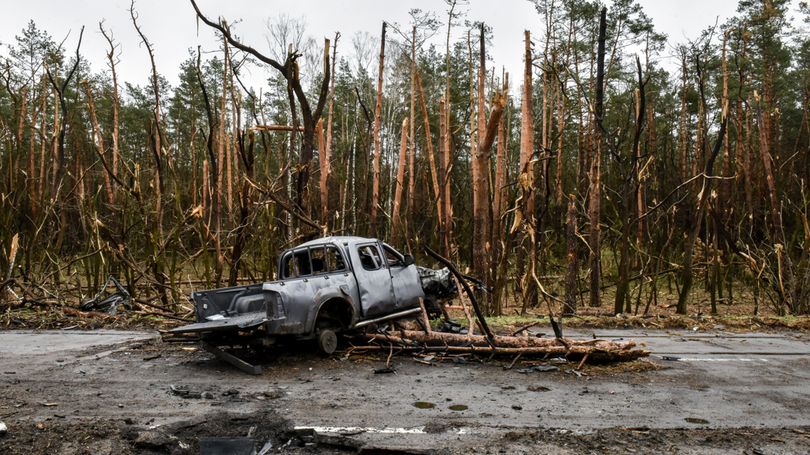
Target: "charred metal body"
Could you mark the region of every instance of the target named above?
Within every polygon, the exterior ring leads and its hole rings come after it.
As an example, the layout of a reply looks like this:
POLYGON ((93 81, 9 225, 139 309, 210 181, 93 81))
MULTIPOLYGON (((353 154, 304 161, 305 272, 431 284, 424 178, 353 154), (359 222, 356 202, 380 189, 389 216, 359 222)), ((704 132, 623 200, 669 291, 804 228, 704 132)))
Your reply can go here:
POLYGON ((409 314, 420 310, 420 299, 425 297, 420 278, 412 256, 401 254, 380 240, 358 237, 329 237, 311 241, 284 252, 280 257, 277 281, 194 292, 190 295, 195 305, 196 323, 170 330, 173 334, 197 333, 205 346, 219 347, 226 346, 259 347, 274 344, 279 336, 297 339, 317 339, 320 349, 330 354, 336 348, 336 333, 409 314))

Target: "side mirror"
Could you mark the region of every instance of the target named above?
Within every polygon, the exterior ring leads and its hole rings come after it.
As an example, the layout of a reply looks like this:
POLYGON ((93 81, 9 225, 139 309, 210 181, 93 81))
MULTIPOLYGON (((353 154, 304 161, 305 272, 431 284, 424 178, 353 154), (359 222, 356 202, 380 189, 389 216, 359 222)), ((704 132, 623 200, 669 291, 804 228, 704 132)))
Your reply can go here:
POLYGON ((404 254, 404 264, 406 267, 414 264, 415 262, 414 256, 410 254, 406 254, 405 256, 404 254))

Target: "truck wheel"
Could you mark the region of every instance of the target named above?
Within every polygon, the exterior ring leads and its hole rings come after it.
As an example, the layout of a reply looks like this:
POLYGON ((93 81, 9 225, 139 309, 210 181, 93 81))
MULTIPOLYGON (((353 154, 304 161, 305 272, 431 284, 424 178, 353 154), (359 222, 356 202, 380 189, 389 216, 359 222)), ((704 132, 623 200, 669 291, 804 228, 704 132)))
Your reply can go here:
POLYGON ((321 331, 319 335, 317 340, 319 349, 326 354, 332 354, 336 350, 337 344, 337 335, 331 330, 326 329, 321 331))

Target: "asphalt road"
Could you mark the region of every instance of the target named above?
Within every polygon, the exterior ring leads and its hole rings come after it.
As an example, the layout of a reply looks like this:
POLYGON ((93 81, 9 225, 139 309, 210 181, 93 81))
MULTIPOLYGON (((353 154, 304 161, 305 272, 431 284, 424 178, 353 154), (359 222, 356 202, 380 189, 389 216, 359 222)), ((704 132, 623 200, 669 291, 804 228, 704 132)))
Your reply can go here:
POLYGON ((162 344, 152 332, 0 331, 0 420, 75 418, 102 415, 114 419, 129 418, 155 426, 183 420, 213 410, 249 414, 272 408, 299 429, 311 428, 322 434, 347 435, 381 447, 439 447, 446 445, 473 447, 511 431, 551 428, 583 433, 613 427, 680 428, 796 428, 810 426, 810 340, 806 334, 779 334, 678 331, 598 330, 592 331, 565 331, 568 338, 634 339, 652 352, 650 360, 664 369, 640 372, 618 370, 607 374, 591 375, 587 366, 582 377, 571 371, 577 365, 558 363, 560 371, 520 373, 521 363, 507 371, 500 364, 443 362, 428 366, 409 356, 393 358, 394 374, 374 374, 385 362, 362 356, 325 358, 302 349, 262 361, 263 375, 250 377, 209 354, 186 346, 162 344), (192 399, 181 397, 171 387, 192 391, 192 399), (433 407, 415 407, 416 402, 430 403, 433 407))

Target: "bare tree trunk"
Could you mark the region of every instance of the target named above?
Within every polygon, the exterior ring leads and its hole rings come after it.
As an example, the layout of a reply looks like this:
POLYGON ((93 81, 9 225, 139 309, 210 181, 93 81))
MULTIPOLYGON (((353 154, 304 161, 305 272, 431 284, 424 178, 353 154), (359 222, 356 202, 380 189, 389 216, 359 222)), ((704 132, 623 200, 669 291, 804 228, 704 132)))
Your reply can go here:
MULTIPOLYGON (((545 16, 546 26, 546 33, 543 54, 543 81, 541 139, 541 148, 544 156, 550 152, 550 136, 552 131, 554 102, 553 85, 549 69, 556 66, 556 51, 552 57, 552 61, 549 61, 549 50, 552 40, 553 27, 552 20, 556 3, 552 0, 548 5, 545 16)), ((539 248, 539 260, 535 261, 535 272, 545 276, 545 270, 547 250, 547 239, 546 230, 549 213, 549 160, 545 159, 540 162, 541 169, 538 185, 541 190, 541 196, 537 213, 537 225, 535 229, 536 242, 539 248)), ((538 302, 537 284, 532 279, 531 307, 537 306, 538 302)))
POLYGON ((440 150, 441 170, 440 170, 442 190, 442 209, 441 214, 443 228, 442 235, 442 255, 450 259, 452 255, 453 236, 452 219, 452 204, 450 198, 450 161, 451 149, 450 114, 450 48, 449 44, 455 7, 457 4, 457 0, 447 0, 450 5, 450 9, 448 12, 448 25, 446 39, 446 87, 444 97, 444 108, 440 110, 444 127, 439 127, 443 129, 442 140, 443 146, 440 150))
MULTIPOLYGON (((51 180, 50 188, 47 189, 46 193, 49 194, 57 189, 56 178, 59 168, 59 150, 60 132, 63 122, 60 121, 60 98, 58 88, 57 86, 54 90, 54 123, 51 141, 51 180)), ((57 64, 54 69, 54 76, 52 79, 58 80, 58 74, 59 68, 57 64)))
POLYGON ((372 186, 372 206, 370 212, 371 219, 370 230, 370 237, 377 237, 377 210, 379 203, 380 154, 381 156, 379 135, 380 129, 381 105, 382 96, 384 65, 384 61, 385 39, 387 23, 383 21, 381 36, 381 44, 379 62, 379 69, 375 112, 374 129, 373 181, 372 186))
POLYGON ((398 165, 397 175, 395 185, 395 194, 392 212, 392 228, 390 238, 393 245, 400 246, 397 235, 398 235, 400 223, 401 223, 400 206, 402 198, 405 164, 405 160, 408 150, 408 118, 406 117, 403 121, 401 135, 401 142, 398 165))
MULTIPOLYGON (((632 219, 634 210, 633 197, 638 194, 632 187, 634 178, 638 175, 636 171, 644 119, 646 115, 645 83, 643 81, 640 61, 637 56, 636 60, 638 75, 638 88, 635 92, 635 109, 636 113, 634 137, 629 160, 616 158, 622 180, 620 208, 621 224, 619 275, 614 306, 614 313, 621 313, 625 302, 627 303, 623 311, 629 314, 632 310, 628 294, 630 276, 630 240, 633 223, 632 219)), ((640 182, 636 182, 637 188, 640 187, 640 182)))
MULTIPOLYGON (((524 314, 530 301, 530 291, 533 287, 536 263, 535 221, 534 216, 534 168, 532 160, 532 155, 534 151, 534 124, 533 103, 532 66, 533 60, 530 33, 527 29, 524 33, 525 49, 522 113, 520 157, 521 187, 523 193, 522 200, 522 213, 525 231, 524 250, 528 250, 529 270, 521 277, 521 288, 523 292, 523 301, 522 312, 524 314)), ((518 258, 518 272, 522 271, 522 260, 518 258)))
MULTIPOLYGON (((489 221, 488 206, 489 201, 488 180, 489 150, 480 149, 486 143, 485 138, 488 134, 486 123, 485 102, 485 82, 486 72, 485 33, 483 22, 480 27, 480 65, 478 73, 478 123, 477 134, 478 148, 471 157, 472 162, 473 186, 473 252, 472 259, 474 276, 490 285, 490 269, 488 249, 489 239, 489 221)), ((492 137, 494 141, 498 123, 496 121, 493 125, 492 137)), ((504 106, 500 105, 500 117, 504 106)), ((497 108, 493 105, 493 115, 497 108)), ((483 296, 479 293, 479 299, 483 296)))
POLYGON ((9 177, 7 181, 8 189, 17 188, 16 177, 17 174, 24 174, 18 165, 13 165, 11 159, 13 155, 16 155, 16 160, 18 164, 23 148, 23 138, 24 126, 26 122, 27 112, 27 86, 23 86, 21 95, 22 103, 18 119, 19 121, 18 126, 16 146, 17 152, 16 154, 8 153, 9 160, 9 164, 8 168, 9 172, 9 177))
MULTIPOLYGON (((219 200, 215 197, 219 193, 218 188, 217 157, 214 151, 214 140, 216 125, 212 107, 202 77, 200 66, 200 54, 198 50, 196 73, 203 96, 208 122, 208 130, 206 148, 209 160, 203 162, 203 173, 204 177, 203 188, 203 200, 207 215, 201 218, 201 234, 203 238, 202 247, 207 260, 208 250, 207 245, 210 233, 209 224, 219 225, 219 200), (205 219, 212 220, 206 223, 205 219), (205 236, 204 230, 209 234, 205 236)), ((220 252, 220 238, 217 234, 213 238, 217 254, 215 260, 215 283, 217 287, 221 287, 222 265, 222 258, 220 252)), ((206 272, 208 269, 208 261, 205 260, 206 272)), ((207 276, 207 280, 211 278, 207 276)))
MULTIPOLYGON (((410 118, 410 136, 409 159, 409 181, 407 195, 407 205, 408 215, 413 215, 413 208, 415 188, 415 93, 416 65, 415 61, 416 39, 416 26, 413 26, 412 32, 411 65, 411 95, 410 118)), ((409 246, 412 230, 408 222, 406 236, 409 240, 406 242, 409 246)), ((425 129, 428 136, 427 142, 430 143, 429 130, 425 129)))
POLYGON ((323 128, 324 119, 320 119, 317 124, 315 129, 318 142, 319 157, 320 193, 321 217, 320 223, 323 227, 324 230, 328 230, 328 224, 326 220, 328 213, 327 205, 328 201, 327 185, 328 167, 329 167, 325 151, 327 146, 323 128))
MULTIPOLYGON (((108 36, 101 23, 99 23, 100 30, 110 46, 110 51, 107 55, 111 72, 112 80, 113 119, 112 140, 112 173, 117 176, 119 153, 119 109, 120 105, 116 70, 115 47, 111 36, 108 36)), ((116 200, 114 191, 111 196, 110 204, 114 204, 116 200)))
MULTIPOLYGON (((37 201, 36 195, 35 162, 35 147, 36 143, 35 136, 32 132, 29 138, 29 149, 27 166, 28 172, 26 186, 28 190, 29 204, 32 220, 36 219, 37 201)), ((30 125, 35 126, 40 110, 35 108, 31 116, 30 125)), ((43 100, 44 102, 45 94, 43 90, 43 100)))
POLYGON ((46 110, 48 97, 46 88, 47 86, 47 79, 43 78, 42 97, 42 105, 41 109, 42 113, 42 120, 40 126, 42 132, 42 136, 40 150, 40 169, 37 187, 37 199, 40 203, 40 205, 44 205, 44 201, 43 199, 46 189, 46 175, 47 151, 48 147, 47 142, 45 139, 47 116, 46 110))
MULTIPOLYGON (((693 282, 692 268, 693 264, 693 249, 701 227, 707 203, 712 191, 712 175, 715 161, 724 141, 727 127, 728 101, 724 100, 722 108, 722 120, 716 143, 711 153, 707 158, 703 176, 701 189, 694 221, 686 240, 682 271, 682 286, 676 310, 677 314, 686 314, 688 301, 693 282)), ((698 66, 698 82, 701 99, 701 103, 705 105, 704 88, 704 76, 701 72, 700 66, 698 66)))
POLYGON ((448 154, 447 126, 446 105, 444 97, 440 101, 440 138, 439 155, 440 195, 441 206, 440 211, 440 236, 441 254, 445 257, 451 257, 451 252, 450 227, 451 219, 449 210, 450 206, 449 201, 448 154))
MULTIPOLYGON (((562 82, 562 86, 558 93, 558 103, 559 107, 558 112, 558 143, 557 166, 555 184, 555 195, 557 206, 558 220, 561 216, 563 211, 563 200, 562 177, 563 168, 562 163, 562 158, 564 142, 565 118, 567 106, 567 85, 568 79, 566 76, 562 82)), ((572 48, 572 43, 574 28, 572 16, 569 22, 569 33, 566 48, 566 54, 564 67, 568 68, 570 61, 570 55, 572 48)), ((555 227, 559 227, 558 223, 555 227)))
POLYGON ((761 145, 760 149, 765 169, 766 181, 769 194, 774 235, 773 240, 778 259, 778 270, 779 288, 781 292, 781 298, 785 300, 794 314, 798 313, 801 305, 796 298, 795 292, 794 279, 785 241, 780 211, 780 204, 775 183, 774 166, 774 161, 770 151, 770 144, 765 129, 765 121, 759 97, 755 94, 755 101, 761 145))
POLYGON ((681 151, 680 158, 681 182, 685 182, 687 179, 687 170, 688 166, 687 161, 687 119, 686 115, 687 77, 687 61, 686 48, 681 48, 682 70, 682 93, 681 114, 680 139, 680 147, 681 151))
MULTIPOLYGON (((477 91, 475 74, 473 70, 474 62, 471 39, 471 28, 467 32, 468 58, 468 69, 470 100, 470 113, 469 117, 470 123, 470 161, 469 165, 470 173, 470 186, 474 196, 470 200, 471 204, 470 211, 473 215, 473 221, 472 225, 473 233, 472 239, 470 243, 471 256, 473 263, 474 274, 478 272, 475 271, 475 242, 476 238, 475 233, 476 228, 475 221, 475 207, 474 200, 475 182, 478 171, 477 165, 475 162, 476 150, 479 140, 478 136, 483 128, 477 126, 479 121, 485 114, 482 109, 478 109, 476 105, 476 93, 477 91)), ((476 291, 476 297, 480 300, 481 296, 480 292, 476 291)))
MULTIPOLYGON (((61 107, 61 120, 58 128, 55 127, 54 134, 58 130, 58 139, 56 142, 53 176, 52 190, 59 191, 62 183, 62 173, 64 168, 65 152, 64 142, 65 138, 67 118, 67 108, 65 100, 65 91, 81 61, 79 53, 83 34, 84 27, 82 27, 76 51, 76 56, 74 66, 69 72, 64 82, 61 87, 57 84, 58 77, 54 77, 48 70, 47 73, 51 83, 55 90, 61 107)), ((61 210, 59 213, 59 227, 54 248, 57 253, 61 250, 65 236, 65 232, 67 228, 67 210, 61 210)), ((74 178, 78 179, 80 178, 77 174, 74 178)))
POLYGON ((566 237, 567 251, 567 266, 565 278, 565 297, 564 314, 576 314, 576 284, 578 267, 577 248, 577 225, 576 202, 576 197, 572 194, 569 197, 567 217, 567 233, 566 237))
MULTIPOLYGON (((563 157, 564 136, 567 95, 566 97, 567 87, 567 78, 563 83, 561 90, 558 91, 558 138, 557 165, 555 183, 555 197, 558 209, 557 213, 561 215, 563 208, 563 194, 562 181, 563 165, 562 167, 563 157)), ((566 68, 568 64, 566 61, 566 68)))
MULTIPOLYGON (((434 193, 437 200, 437 213, 440 219, 440 227, 441 225, 441 209, 442 205, 441 192, 434 154, 428 114, 424 98, 420 75, 416 73, 416 80, 425 127, 426 142, 434 193)), ((441 150, 443 142, 443 137, 440 133, 440 141, 439 148, 441 157, 441 150)))
MULTIPOLYGON (((498 94, 495 99, 492 107, 489 120, 483 130, 474 160, 484 164, 489 164, 490 154, 504 111, 506 98, 498 94)), ((485 166, 480 166, 484 169, 479 169, 478 179, 474 183, 475 208, 474 217, 474 223, 486 225, 489 221, 488 204, 488 173, 485 166)), ((492 271, 490 267, 490 260, 487 249, 489 241, 489 232, 479 228, 477 233, 481 238, 474 238, 475 267, 482 279, 489 284, 492 271)))
POLYGON ((233 170, 232 166, 234 153, 232 143, 232 139, 231 131, 227 131, 225 136, 226 150, 226 158, 227 164, 226 168, 227 176, 227 200, 229 223, 229 228, 233 230, 234 226, 233 192, 233 170))
MULTIPOLYGON (((93 131, 96 138, 96 147, 100 156, 104 154, 104 148, 103 139, 97 118, 94 99, 89 84, 85 79, 85 87, 88 98, 88 105, 91 119, 93 126, 93 131)), ((113 200, 113 193, 110 175, 104 171, 103 176, 104 185, 107 193, 109 203, 112 204, 113 200)))
MULTIPOLYGON (((501 300, 504 294, 502 289, 495 285, 501 280, 499 264, 503 256, 508 253, 505 247, 506 235, 503 228, 502 210, 506 205, 503 187, 505 182, 507 143, 505 115, 500 118, 498 129, 498 144, 495 175, 493 188, 492 211, 491 252, 490 262, 491 266, 491 274, 490 283, 496 287, 496 291, 492 296, 492 313, 497 316, 501 316, 501 300)), ((503 96, 508 97, 509 88, 508 79, 509 73, 505 73, 504 77, 503 96)))
POLYGON ((325 172, 323 164, 321 168, 322 218, 321 223, 328 228, 329 222, 328 197, 328 178, 331 173, 331 154, 332 134, 333 114, 334 92, 336 60, 336 48, 340 33, 336 31, 335 40, 333 45, 332 66, 332 74, 330 84, 329 106, 328 113, 326 141, 321 159, 325 164, 325 172), (326 194, 325 198, 322 194, 326 194))
POLYGON ((152 87, 155 97, 155 105, 153 113, 152 125, 153 129, 150 135, 157 179, 155 187, 155 210, 156 218, 153 242, 153 274, 160 285, 157 291, 164 306, 169 306, 168 296, 164 286, 165 280, 163 251, 160 247, 163 237, 163 212, 162 197, 164 189, 163 183, 162 156, 162 149, 163 135, 161 129, 160 94, 158 77, 151 44, 142 32, 137 24, 137 15, 134 10, 134 0, 133 0, 130 9, 132 21, 148 52, 150 58, 152 70, 152 87))
MULTIPOLYGON (((723 179, 719 185, 718 207, 721 217, 721 222, 726 223, 728 218, 728 210, 731 197, 731 183, 723 179)), ((734 27, 724 33, 722 53, 723 89, 723 99, 726 103, 728 99, 728 74, 726 54, 726 45, 729 35, 734 31, 734 27)), ((722 177, 730 177, 731 158, 730 155, 730 140, 724 141, 724 151, 721 172, 722 177)))
POLYGON ((600 307, 601 246, 600 235, 601 189, 601 147, 604 87, 604 68, 606 21, 607 8, 603 8, 601 12, 597 60, 596 101, 594 112, 595 125, 594 134, 596 145, 595 153, 592 158, 590 176, 591 183, 589 195, 590 199, 589 215, 590 219, 590 236, 589 240, 590 248, 590 297, 589 306, 594 307, 600 307))
MULTIPOLYGON (((227 89, 227 72, 228 62, 226 53, 224 59, 223 66, 221 100, 218 140, 218 146, 217 179, 220 184, 218 187, 218 192, 216 196, 219 202, 218 206, 222 207, 223 196, 224 168, 225 164, 224 162, 225 128, 227 89)), ((227 47, 227 38, 223 35, 223 45, 227 47)), ((225 209, 230 213, 231 212, 230 201, 225 209)), ((217 236, 220 229, 217 225, 217 236)))
MULTIPOLYGON (((590 141, 586 139, 585 130, 585 121, 583 111, 584 102, 583 101, 583 91, 581 85, 577 83, 577 107, 579 122, 578 134, 577 179, 576 187, 581 195, 586 194, 587 172, 586 149, 588 149, 590 141)), ((577 74, 579 73, 579 52, 574 51, 574 69, 577 74)))

